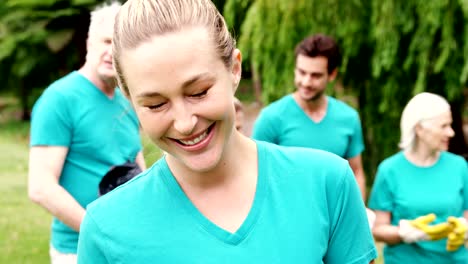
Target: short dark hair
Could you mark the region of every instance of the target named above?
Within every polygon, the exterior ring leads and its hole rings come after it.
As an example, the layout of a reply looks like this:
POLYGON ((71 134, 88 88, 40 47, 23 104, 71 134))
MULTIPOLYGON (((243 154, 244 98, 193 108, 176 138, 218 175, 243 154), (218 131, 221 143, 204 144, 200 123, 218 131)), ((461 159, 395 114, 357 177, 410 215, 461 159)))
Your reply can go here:
POLYGON ((321 34, 317 34, 308 37, 303 40, 296 46, 295 51, 296 60, 299 54, 309 57, 315 57, 322 56, 328 58, 328 73, 330 73, 338 67, 341 62, 341 54, 335 39, 329 36, 321 34))

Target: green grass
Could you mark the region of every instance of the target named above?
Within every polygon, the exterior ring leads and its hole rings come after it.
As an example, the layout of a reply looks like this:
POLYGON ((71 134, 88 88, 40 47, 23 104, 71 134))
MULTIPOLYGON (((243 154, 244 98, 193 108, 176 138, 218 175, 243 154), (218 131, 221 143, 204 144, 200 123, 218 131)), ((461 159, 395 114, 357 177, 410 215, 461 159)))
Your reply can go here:
POLYGON ((148 168, 156 161, 162 156, 162 151, 146 136, 144 132, 142 132, 142 140, 143 152, 145 159, 146 164, 148 168))
POLYGON ((49 214, 44 210, 30 201, 27 195, 27 170, 28 148, 28 135, 29 123, 24 123, 16 121, 4 122, 0 123, 0 194, 0 263, 49 263, 48 251, 49 229, 51 218, 49 214))

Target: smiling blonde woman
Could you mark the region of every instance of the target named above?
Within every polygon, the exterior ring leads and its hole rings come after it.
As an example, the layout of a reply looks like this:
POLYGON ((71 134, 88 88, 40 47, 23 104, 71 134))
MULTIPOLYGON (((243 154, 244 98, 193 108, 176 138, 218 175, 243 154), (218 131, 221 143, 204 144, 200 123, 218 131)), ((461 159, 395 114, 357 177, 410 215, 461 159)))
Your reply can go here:
POLYGON ((129 0, 122 8, 116 22, 113 53, 121 87, 132 103, 143 128, 155 144, 168 153, 148 170, 135 179, 107 194, 89 207, 82 228, 78 257, 79 263, 323 263, 331 264, 368 263, 377 256, 368 225, 364 206, 351 170, 346 160, 325 152, 295 148, 286 148, 251 140, 235 129, 234 95, 241 76, 241 55, 227 29, 224 19, 210 0, 129 0))

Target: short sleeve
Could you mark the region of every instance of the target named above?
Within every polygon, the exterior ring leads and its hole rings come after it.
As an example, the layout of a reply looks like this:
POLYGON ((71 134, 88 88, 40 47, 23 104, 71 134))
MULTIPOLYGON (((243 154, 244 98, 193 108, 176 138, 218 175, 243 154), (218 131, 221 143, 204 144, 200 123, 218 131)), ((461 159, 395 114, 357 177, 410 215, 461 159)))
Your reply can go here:
POLYGON ((368 205, 371 209, 375 210, 391 212, 394 210, 393 197, 391 187, 392 186, 388 178, 388 173, 384 166, 379 166, 371 192, 368 205))
POLYGON ((263 110, 262 110, 260 114, 254 124, 252 134, 252 138, 257 140, 264 141, 276 144, 279 144, 277 128, 277 126, 275 126, 273 121, 274 117, 273 117, 267 112, 263 110))
POLYGON ((372 235, 369 227, 364 204, 362 200, 360 192, 350 167, 348 166, 335 191, 328 195, 330 203, 329 208, 331 219, 329 244, 327 252, 324 258, 324 263, 331 264, 367 264, 377 257, 377 253, 372 235))
POLYGON ((56 146, 70 146, 72 137, 72 123, 73 121, 68 110, 69 105, 74 103, 72 102, 67 102, 66 98, 61 95, 57 90, 46 90, 36 103, 33 109, 31 118, 30 139, 30 145, 33 146, 43 145, 56 146))
POLYGON ((361 122, 358 114, 356 112, 356 115, 353 122, 353 132, 350 139, 350 143, 348 148, 345 154, 345 158, 352 158, 357 156, 364 151, 365 147, 364 148, 364 143, 361 122))
POLYGON ((87 212, 80 227, 80 232, 78 244, 78 250, 77 254, 78 260, 78 264, 89 264, 87 263, 99 264, 110 263, 107 259, 104 253, 105 247, 104 249, 102 245, 105 238, 103 234, 100 231, 93 218, 87 212))

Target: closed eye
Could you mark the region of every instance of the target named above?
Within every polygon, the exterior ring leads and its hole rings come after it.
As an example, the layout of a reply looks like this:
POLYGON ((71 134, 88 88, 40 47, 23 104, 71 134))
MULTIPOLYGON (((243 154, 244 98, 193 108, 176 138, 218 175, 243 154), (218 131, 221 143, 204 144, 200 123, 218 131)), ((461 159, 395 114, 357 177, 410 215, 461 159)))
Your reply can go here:
POLYGON ((165 105, 165 103, 160 103, 160 104, 145 106, 148 108, 152 110, 158 109, 165 105))
POLYGON ((190 97, 202 97, 206 95, 208 90, 206 90, 202 91, 202 92, 190 95, 190 97))

